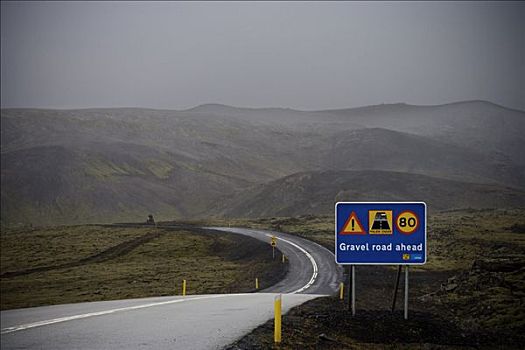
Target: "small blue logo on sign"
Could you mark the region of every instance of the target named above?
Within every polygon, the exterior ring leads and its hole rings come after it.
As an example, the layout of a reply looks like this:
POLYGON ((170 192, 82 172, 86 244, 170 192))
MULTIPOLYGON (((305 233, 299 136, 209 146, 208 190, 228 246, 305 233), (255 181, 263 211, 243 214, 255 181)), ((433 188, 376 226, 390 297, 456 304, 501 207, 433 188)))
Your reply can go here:
POLYGON ((335 220, 336 264, 400 264, 411 265, 424 264, 426 260, 426 204, 422 202, 338 202, 336 206, 335 220))

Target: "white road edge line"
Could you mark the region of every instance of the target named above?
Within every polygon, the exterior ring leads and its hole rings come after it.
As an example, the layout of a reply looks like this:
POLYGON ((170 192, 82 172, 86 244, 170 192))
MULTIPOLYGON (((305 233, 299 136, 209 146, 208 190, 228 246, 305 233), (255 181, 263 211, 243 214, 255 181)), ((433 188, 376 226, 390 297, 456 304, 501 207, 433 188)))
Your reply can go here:
MULTIPOLYGON (((296 244, 286 239, 280 238, 282 237, 277 237, 277 239, 281 240, 295 247, 305 254, 311 262, 313 269, 313 273, 311 278, 307 284, 300 288, 295 291, 286 294, 294 294, 299 293, 305 290, 315 283, 315 281, 318 275, 318 267, 316 262, 312 255, 303 248, 296 244)), ((221 231, 221 227, 211 227, 211 229, 215 229, 221 231)), ((263 233, 268 237, 274 236, 273 234, 267 233, 263 233)), ((262 232, 259 230, 250 230, 256 232, 262 232)), ((325 249, 327 249, 314 242, 312 242, 325 249)), ((231 232, 233 231, 227 230, 224 232, 231 232)))
POLYGON ((125 311, 140 309, 183 302, 187 301, 218 298, 227 297, 234 295, 236 296, 253 295, 252 293, 243 293, 239 294, 228 294, 197 297, 193 297, 182 299, 178 299, 160 302, 151 303, 127 307, 112 309, 96 312, 76 315, 46 320, 4 328, 0 332, 0 334, 6 334, 22 330, 69 321, 104 315, 125 311))
MULTIPOLYGON (((91 313, 70 316, 41 321, 22 325, 4 328, 0 332, 0 334, 6 334, 18 331, 42 326, 79 319, 104 315, 125 311, 145 308, 182 302, 186 301, 217 298, 235 295, 252 295, 249 293, 245 293, 243 294, 231 294, 208 296, 188 298, 189 299, 177 299, 168 301, 138 305, 130 307, 120 308, 107 310, 91 313)), ((277 237, 278 239, 295 247, 305 254, 311 262, 313 269, 313 273, 308 283, 302 287, 294 291, 286 294, 294 294, 302 292, 314 284, 318 274, 318 267, 316 262, 312 255, 306 251, 306 250, 295 243, 283 238, 277 237)), ((265 235, 272 238, 272 235, 267 233, 265 235)))
MULTIPOLYGON (((312 265, 313 269, 313 273, 311 278, 307 284, 300 288, 295 291, 288 293, 290 294, 294 294, 299 293, 305 290, 315 283, 318 273, 318 268, 317 264, 315 260, 310 253, 309 254, 306 250, 295 243, 283 238, 277 237, 277 239, 281 240, 295 247, 304 253, 309 259, 312 265)), ((274 236, 273 235, 266 233, 266 236, 270 237, 274 236)))

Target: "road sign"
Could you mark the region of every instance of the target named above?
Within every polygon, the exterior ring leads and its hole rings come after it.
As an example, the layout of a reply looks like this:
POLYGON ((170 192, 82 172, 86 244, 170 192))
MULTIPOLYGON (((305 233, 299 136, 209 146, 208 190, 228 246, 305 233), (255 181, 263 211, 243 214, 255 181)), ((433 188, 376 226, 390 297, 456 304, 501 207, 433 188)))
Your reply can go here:
POLYGON ((392 210, 368 210, 369 222, 369 234, 393 234, 392 221, 392 210))
POLYGON ((277 240, 276 236, 272 236, 271 239, 271 244, 274 248, 276 245, 277 240))
POLYGON ((356 212, 352 212, 346 221, 340 234, 364 234, 366 233, 361 224, 355 213, 356 212))
POLYGON ((397 229, 402 233, 408 235, 414 233, 417 229, 419 225, 419 219, 417 215, 413 211, 407 210, 401 213, 397 216, 396 223, 397 229))
POLYGON ((335 221, 336 263, 341 264, 360 265, 398 264, 407 265, 418 265, 426 263, 426 204, 422 202, 338 202, 335 207, 335 221))

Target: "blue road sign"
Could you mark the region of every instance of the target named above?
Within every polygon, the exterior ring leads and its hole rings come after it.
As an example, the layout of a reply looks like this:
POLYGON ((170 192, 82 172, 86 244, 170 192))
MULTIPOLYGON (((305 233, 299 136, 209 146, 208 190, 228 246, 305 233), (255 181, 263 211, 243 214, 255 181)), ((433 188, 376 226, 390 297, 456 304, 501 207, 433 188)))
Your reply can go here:
POLYGON ((359 264, 368 265, 387 264, 420 265, 426 263, 426 204, 422 202, 338 202, 335 207, 335 258, 337 264, 359 264))

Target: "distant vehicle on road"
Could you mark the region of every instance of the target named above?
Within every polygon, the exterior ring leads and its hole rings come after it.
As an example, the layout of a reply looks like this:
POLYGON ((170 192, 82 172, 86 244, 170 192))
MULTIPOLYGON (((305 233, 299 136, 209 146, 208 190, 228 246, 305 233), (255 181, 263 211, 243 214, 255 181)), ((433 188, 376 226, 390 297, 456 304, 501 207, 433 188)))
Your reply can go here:
POLYGON ((151 225, 155 225, 155 221, 152 214, 150 214, 149 213, 148 218, 146 222, 146 224, 151 225))

